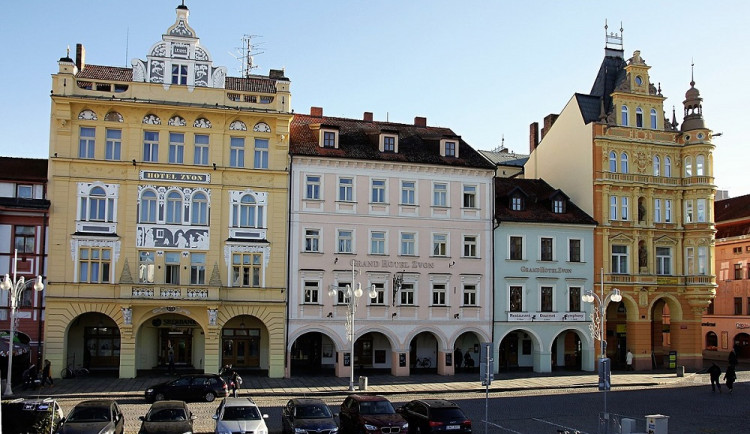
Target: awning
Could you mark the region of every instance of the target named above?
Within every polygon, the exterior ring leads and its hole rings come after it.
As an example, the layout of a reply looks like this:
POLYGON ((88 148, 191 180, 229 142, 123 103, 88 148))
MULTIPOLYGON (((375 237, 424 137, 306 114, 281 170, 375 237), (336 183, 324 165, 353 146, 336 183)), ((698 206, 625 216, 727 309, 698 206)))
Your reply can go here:
MULTIPOLYGON (((30 342, 31 340, 29 336, 22 332, 17 331, 15 334, 13 346, 13 352, 14 356, 24 354, 30 352, 30 342)), ((7 329, 0 331, 0 357, 7 357, 9 350, 9 337, 10 333, 7 329)))

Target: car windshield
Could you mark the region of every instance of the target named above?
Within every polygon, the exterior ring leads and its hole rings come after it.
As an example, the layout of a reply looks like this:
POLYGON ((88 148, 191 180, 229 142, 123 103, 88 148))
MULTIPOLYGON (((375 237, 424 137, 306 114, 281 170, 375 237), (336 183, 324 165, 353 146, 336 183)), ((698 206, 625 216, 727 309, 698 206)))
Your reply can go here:
POLYGON ((15 432, 51 432, 54 405, 46 403, 2 403, 2 431, 10 433, 15 432))
POLYGON ((301 406, 296 407, 296 417, 304 419, 315 419, 330 418, 332 417, 331 413, 329 409, 326 405, 320 404, 314 404, 301 406))
POLYGON ((366 401, 360 403, 360 414, 368 414, 372 415, 377 414, 394 414, 395 410, 389 401, 366 401))
POLYGON ((253 406, 230 406, 225 408, 222 420, 228 421, 235 420, 260 420, 261 416, 259 411, 257 407, 253 406))
POLYGON ((110 412, 108 408, 104 407, 77 407, 71 412, 67 419, 68 422, 81 422, 104 421, 110 421, 110 412))
POLYGON ((152 412, 148 420, 152 422, 181 421, 186 420, 186 412, 182 409, 174 409, 167 408, 163 409, 159 409, 152 412))

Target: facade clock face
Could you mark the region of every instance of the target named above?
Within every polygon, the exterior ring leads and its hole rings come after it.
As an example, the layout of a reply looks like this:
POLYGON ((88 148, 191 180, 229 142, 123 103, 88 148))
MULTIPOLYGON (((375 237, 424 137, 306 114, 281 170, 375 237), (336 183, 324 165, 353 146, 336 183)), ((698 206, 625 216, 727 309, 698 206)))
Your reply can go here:
POLYGON ((640 76, 636 76, 635 81, 638 86, 641 86, 643 82, 641 77, 640 76))

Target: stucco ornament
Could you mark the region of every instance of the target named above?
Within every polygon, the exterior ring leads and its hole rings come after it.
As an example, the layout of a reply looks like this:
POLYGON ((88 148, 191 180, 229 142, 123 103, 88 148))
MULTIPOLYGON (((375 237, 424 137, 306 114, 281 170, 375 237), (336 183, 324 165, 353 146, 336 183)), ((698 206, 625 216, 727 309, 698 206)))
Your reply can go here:
POLYGON ((217 322, 217 317, 218 309, 213 309, 209 308, 208 311, 208 315, 209 325, 212 326, 216 326, 217 322))
POLYGON ((132 308, 126 307, 122 307, 121 310, 123 317, 123 321, 125 325, 132 325, 132 308))

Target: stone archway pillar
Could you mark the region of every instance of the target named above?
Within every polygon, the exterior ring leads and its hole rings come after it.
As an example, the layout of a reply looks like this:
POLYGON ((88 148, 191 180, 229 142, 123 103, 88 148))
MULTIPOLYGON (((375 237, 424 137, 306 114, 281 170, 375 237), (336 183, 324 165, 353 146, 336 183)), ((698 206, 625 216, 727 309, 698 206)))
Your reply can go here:
POLYGON ((702 368, 703 364, 702 345, 702 327, 699 321, 674 321, 670 323, 670 331, 671 349, 677 352, 677 365, 698 369, 702 368))
POLYGON ((344 351, 337 350, 337 361, 335 365, 335 375, 338 377, 350 377, 351 370, 351 366, 353 363, 353 355, 350 355, 351 349, 347 350, 342 350, 344 351), (349 365, 345 367, 344 362, 345 358, 348 358, 349 365))
POLYGON ((551 372, 551 351, 546 351, 540 350, 534 352, 534 372, 539 372, 546 373, 551 372))
POLYGON ((652 325, 651 321, 644 320, 642 321, 627 321, 626 326, 626 336, 627 346, 624 350, 630 349, 634 356, 633 363, 633 369, 637 371, 652 370, 652 358, 651 354, 653 349, 651 339, 652 333, 651 329, 652 325))
POLYGON ((450 367, 446 365, 446 355, 450 353, 452 358, 453 352, 449 350, 445 351, 438 350, 436 355, 437 359, 436 361, 437 371, 438 375, 454 375, 454 369, 453 362, 450 367))
POLYGON ((402 349, 394 349, 391 353, 391 374, 395 376, 408 376, 410 372, 409 367, 409 351, 402 349), (401 361, 403 355, 404 366, 401 366, 401 361))
POLYGON ((119 369, 119 378, 135 378, 137 375, 135 352, 135 340, 132 325, 130 326, 120 326, 120 346, 119 369))
POLYGON ((216 326, 209 326, 205 333, 204 365, 204 373, 217 373, 220 371, 221 355, 221 329, 216 326))

